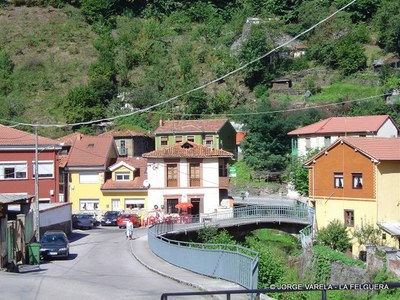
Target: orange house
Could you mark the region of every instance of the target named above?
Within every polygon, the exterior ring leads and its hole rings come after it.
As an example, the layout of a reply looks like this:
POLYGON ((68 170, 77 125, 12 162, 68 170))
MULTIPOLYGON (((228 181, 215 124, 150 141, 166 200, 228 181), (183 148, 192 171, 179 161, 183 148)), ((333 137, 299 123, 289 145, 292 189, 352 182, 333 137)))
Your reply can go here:
MULTIPOLYGON (((339 139, 310 159, 305 164, 309 169, 309 194, 311 205, 315 206, 317 229, 325 227, 335 219, 343 222, 352 230, 366 224, 372 224, 381 228, 384 232, 381 237, 381 244, 398 247, 400 235, 400 230, 392 230, 400 225, 400 138, 358 138, 354 137, 339 139)), ((356 254, 363 248, 354 243, 352 252, 356 254)))

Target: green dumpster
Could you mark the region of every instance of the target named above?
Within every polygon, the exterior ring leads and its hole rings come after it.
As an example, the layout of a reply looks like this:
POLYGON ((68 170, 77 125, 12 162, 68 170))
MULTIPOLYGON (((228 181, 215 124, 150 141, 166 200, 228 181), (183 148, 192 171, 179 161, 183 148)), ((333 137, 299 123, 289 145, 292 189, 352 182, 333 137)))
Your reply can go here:
POLYGON ((37 265, 40 264, 40 248, 41 244, 39 243, 29 243, 28 246, 29 264, 33 265, 37 265))

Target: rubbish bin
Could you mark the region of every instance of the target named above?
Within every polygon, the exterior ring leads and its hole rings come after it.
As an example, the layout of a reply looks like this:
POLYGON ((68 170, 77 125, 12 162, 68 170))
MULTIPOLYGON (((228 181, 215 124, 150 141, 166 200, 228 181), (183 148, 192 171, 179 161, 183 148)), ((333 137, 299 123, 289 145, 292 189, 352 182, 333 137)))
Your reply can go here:
POLYGON ((29 243, 28 246, 29 264, 34 265, 36 265, 40 264, 40 248, 41 244, 39 243, 35 243, 35 242, 33 243, 29 243))

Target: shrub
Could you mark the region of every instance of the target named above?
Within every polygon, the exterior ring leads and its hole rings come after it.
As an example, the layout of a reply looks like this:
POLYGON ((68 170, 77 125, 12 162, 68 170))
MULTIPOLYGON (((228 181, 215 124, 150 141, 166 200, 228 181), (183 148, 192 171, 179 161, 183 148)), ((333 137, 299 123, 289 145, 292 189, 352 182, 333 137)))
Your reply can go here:
POLYGON ((351 248, 350 238, 347 231, 347 226, 339 221, 335 219, 336 220, 331 221, 327 227, 323 228, 319 231, 317 237, 317 241, 321 244, 330 247, 331 249, 343 252, 351 248))

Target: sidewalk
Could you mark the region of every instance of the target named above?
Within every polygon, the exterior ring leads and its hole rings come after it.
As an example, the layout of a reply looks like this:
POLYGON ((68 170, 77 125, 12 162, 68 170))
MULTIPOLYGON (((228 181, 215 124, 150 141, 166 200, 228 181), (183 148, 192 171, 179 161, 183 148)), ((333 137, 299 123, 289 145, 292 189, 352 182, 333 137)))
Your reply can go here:
MULTIPOLYGON (((149 269, 161 275, 195 288, 199 289, 199 291, 210 291, 233 290, 244 290, 246 289, 237 284, 220 279, 213 278, 195 273, 182 268, 177 267, 165 261, 154 254, 150 249, 148 245, 147 234, 131 241, 129 241, 132 255, 142 264, 149 269)), ((249 295, 245 294, 233 294, 230 299, 241 300, 249 300, 249 295)), ((214 299, 227 299, 226 295, 214 295, 214 299)), ((181 298, 185 300, 185 297, 181 298)))

